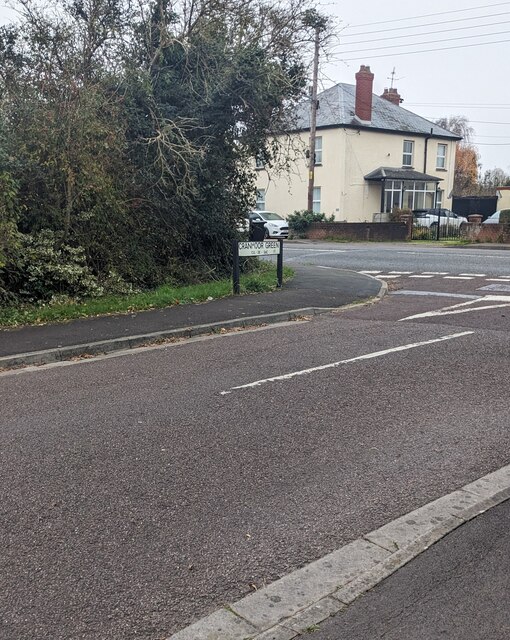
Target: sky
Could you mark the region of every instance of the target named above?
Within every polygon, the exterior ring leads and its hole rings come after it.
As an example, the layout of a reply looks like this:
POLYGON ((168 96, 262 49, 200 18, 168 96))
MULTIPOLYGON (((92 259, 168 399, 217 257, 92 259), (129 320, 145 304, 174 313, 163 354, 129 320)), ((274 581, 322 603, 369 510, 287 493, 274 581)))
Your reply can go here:
POLYGON ((391 74, 395 68, 394 85, 404 100, 401 106, 430 120, 444 116, 465 115, 476 132, 473 141, 481 156, 482 170, 498 167, 510 174, 510 86, 508 64, 510 57, 510 2, 498 0, 429 0, 425 3, 394 0, 384 3, 379 0, 350 1, 346 2, 321 2, 321 11, 336 17, 338 38, 333 47, 331 60, 322 65, 322 83, 325 88, 337 82, 355 83, 354 76, 361 64, 369 65, 374 75, 374 93, 381 95, 385 87, 391 86, 391 74))
MULTIPOLYGON (((508 67, 510 56, 510 1, 485 0, 429 0, 425 3, 394 0, 385 3, 380 0, 339 1, 318 0, 321 12, 335 17, 337 38, 331 45, 330 60, 321 59, 321 86, 326 88, 338 82, 355 83, 355 74, 361 64, 369 65, 374 75, 374 92, 379 95, 391 84, 391 73, 395 70, 393 83, 404 100, 401 106, 430 120, 444 116, 465 115, 475 130, 473 141, 479 151, 483 170, 498 167, 510 174, 510 85, 508 67)), ((0 24, 11 21, 16 15, 5 6, 0 5, 0 24)))

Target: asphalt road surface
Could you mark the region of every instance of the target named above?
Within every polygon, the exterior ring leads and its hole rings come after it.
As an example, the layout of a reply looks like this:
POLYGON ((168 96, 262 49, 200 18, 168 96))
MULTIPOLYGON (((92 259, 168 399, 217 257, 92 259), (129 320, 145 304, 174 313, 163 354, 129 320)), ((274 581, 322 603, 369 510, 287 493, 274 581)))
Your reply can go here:
MULTIPOLYGON (((448 273, 483 273, 468 280, 426 279, 428 284, 409 278, 417 271, 448 271, 431 250, 411 269, 407 257, 386 256, 392 263, 357 257, 359 270, 414 271, 392 281, 392 293, 383 302, 318 317, 310 321, 223 336, 110 358, 78 362, 31 372, 1 374, 0 489, 2 516, 0 527, 0 639, 13 640, 35 637, 58 639, 161 639, 218 608, 419 506, 506 464, 510 453, 508 383, 510 299, 502 292, 497 300, 485 298, 488 277, 510 275, 510 252, 484 252, 474 268, 468 253, 456 249, 448 273), (468 302, 460 314, 448 307, 468 302)), ((318 267, 354 266, 325 263, 322 257, 318 267)))

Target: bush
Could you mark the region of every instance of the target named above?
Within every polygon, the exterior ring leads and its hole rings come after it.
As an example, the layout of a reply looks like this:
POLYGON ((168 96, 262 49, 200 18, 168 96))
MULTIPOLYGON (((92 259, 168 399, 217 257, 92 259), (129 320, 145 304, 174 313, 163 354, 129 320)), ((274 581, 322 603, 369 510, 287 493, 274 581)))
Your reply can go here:
POLYGON ((389 215, 389 221, 394 222, 398 222, 402 221, 403 216, 412 216, 412 212, 410 208, 402 208, 394 207, 389 215))
POLYGON ((499 219, 500 224, 504 224, 508 226, 510 226, 510 209, 502 209, 500 212, 500 221, 499 219))
POLYGON ((334 216, 327 217, 324 213, 318 213, 308 210, 302 210, 300 211, 296 211, 292 214, 288 216, 287 220, 289 224, 289 229, 298 235, 303 235, 308 229, 313 222, 333 222, 334 216))
POLYGON ((54 296, 76 299, 101 295, 104 290, 86 264, 84 248, 61 244, 55 233, 48 229, 35 234, 18 234, 16 245, 7 253, 0 271, 0 289, 5 302, 14 297, 21 302, 51 301, 54 296))

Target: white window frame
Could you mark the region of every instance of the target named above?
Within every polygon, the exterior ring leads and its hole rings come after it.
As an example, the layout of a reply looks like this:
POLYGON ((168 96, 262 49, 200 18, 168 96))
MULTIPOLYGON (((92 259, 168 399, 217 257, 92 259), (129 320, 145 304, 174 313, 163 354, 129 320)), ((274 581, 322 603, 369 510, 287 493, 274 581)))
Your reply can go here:
POLYGON ((263 169, 265 168, 265 164, 264 159, 261 155, 257 155, 255 159, 255 165, 256 169, 263 169))
POLYGON ((322 136, 316 136, 315 141, 315 149, 314 162, 315 166, 320 165, 322 165, 322 151, 323 147, 322 146, 323 140, 322 136))
POLYGON ((265 189, 257 189, 256 192, 256 205, 255 209, 258 211, 264 211, 265 209, 265 199, 266 193, 265 189))
POLYGON ((402 167, 413 167, 414 151, 414 140, 403 140, 403 144, 402 167), (410 144, 410 151, 406 151, 406 144, 410 144), (409 160, 409 162, 406 161, 409 160))
POLYGON ((313 189, 313 196, 312 211, 315 213, 321 213, 321 187, 316 187, 316 185, 313 189))
POLYGON ((447 144, 442 143, 438 143, 437 148, 436 165, 436 169, 446 169, 447 151, 447 144))
POLYGON ((436 197, 435 208, 442 208, 442 204, 443 196, 444 191, 441 189, 437 189, 436 192, 436 197))

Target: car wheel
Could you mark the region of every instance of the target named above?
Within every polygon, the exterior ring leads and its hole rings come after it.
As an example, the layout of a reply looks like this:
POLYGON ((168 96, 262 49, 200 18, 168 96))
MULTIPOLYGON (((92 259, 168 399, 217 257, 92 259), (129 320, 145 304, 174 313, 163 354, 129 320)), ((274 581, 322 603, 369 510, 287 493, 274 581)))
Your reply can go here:
POLYGON ((264 232, 264 238, 265 240, 269 238, 269 232, 267 228, 266 228, 264 232))

